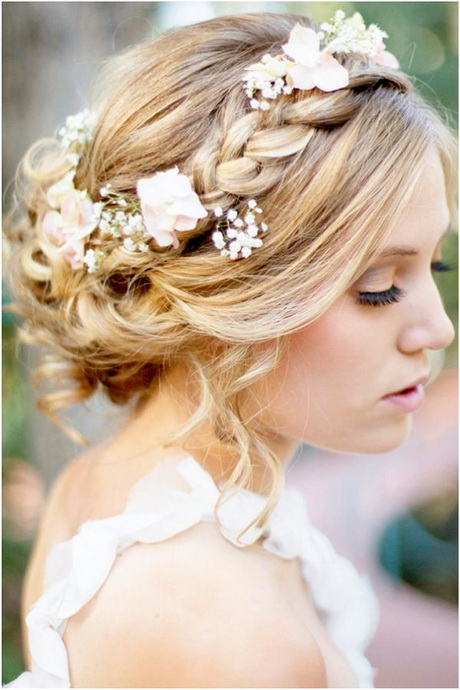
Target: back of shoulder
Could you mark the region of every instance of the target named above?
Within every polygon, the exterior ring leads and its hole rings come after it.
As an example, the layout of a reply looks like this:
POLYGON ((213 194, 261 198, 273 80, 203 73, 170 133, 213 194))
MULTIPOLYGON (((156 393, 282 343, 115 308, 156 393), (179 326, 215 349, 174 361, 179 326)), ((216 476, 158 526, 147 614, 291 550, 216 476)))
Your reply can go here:
POLYGON ((72 685, 83 687, 326 687, 326 674, 322 655, 313 636, 286 609, 270 578, 264 578, 263 560, 226 542, 213 525, 201 523, 185 533, 156 545, 137 545, 126 550, 118 560, 110 576, 96 597, 67 624, 65 639, 69 655, 72 685))

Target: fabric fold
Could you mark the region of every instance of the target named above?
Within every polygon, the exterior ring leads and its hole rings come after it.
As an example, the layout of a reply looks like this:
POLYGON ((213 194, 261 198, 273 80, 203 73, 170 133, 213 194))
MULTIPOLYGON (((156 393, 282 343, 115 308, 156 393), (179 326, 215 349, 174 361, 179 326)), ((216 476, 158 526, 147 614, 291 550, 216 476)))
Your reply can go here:
POLYGON ((348 560, 338 555, 328 539, 311 525, 303 498, 295 489, 285 489, 263 530, 252 523, 267 503, 264 497, 243 489, 233 488, 218 505, 221 493, 208 472, 190 456, 177 463, 173 471, 184 480, 184 490, 168 486, 168 474, 157 468, 142 478, 132 489, 124 513, 107 519, 86 521, 74 537, 54 547, 47 561, 44 594, 32 607, 26 619, 32 660, 32 671, 24 673, 5 687, 70 687, 68 657, 62 636, 66 621, 92 599, 107 579, 118 554, 136 543, 157 543, 186 531, 201 521, 215 521, 216 507, 220 531, 224 538, 239 547, 258 543, 270 553, 286 559, 298 558, 316 607, 331 638, 347 659, 359 680, 359 687, 373 687, 374 670, 364 655, 365 648, 375 631, 378 620, 378 603, 367 578, 359 574, 348 560))

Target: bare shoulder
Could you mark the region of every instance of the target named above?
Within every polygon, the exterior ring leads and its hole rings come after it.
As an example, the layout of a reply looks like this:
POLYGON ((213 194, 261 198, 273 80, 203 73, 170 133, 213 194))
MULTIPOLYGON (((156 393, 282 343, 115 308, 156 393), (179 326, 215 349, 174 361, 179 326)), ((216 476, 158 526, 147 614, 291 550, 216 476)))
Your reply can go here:
POLYGON ((80 503, 87 475, 91 466, 94 450, 90 450, 73 460, 66 463, 54 481, 50 490, 41 522, 37 542, 43 541, 48 546, 53 543, 67 539, 76 531, 74 516, 80 503))
POLYGON ((279 591, 275 561, 273 573, 269 559, 282 560, 258 549, 240 550, 224 540, 214 525, 201 523, 187 532, 155 545, 136 545, 124 551, 97 596, 67 623, 65 640, 69 655, 72 685, 78 687, 326 687, 326 673, 323 658, 314 637, 292 612, 279 591))
MULTIPOLYGON (((22 613, 23 619, 33 603, 41 596, 44 586, 45 563, 48 555, 55 544, 68 539, 74 532, 74 525, 71 517, 73 509, 77 504, 91 458, 91 452, 86 452, 77 459, 66 464, 54 482, 48 497, 27 569, 24 581, 22 603, 22 613)), ((23 626, 24 632, 24 648, 27 660, 29 655, 27 642, 25 638, 25 626, 23 626)))

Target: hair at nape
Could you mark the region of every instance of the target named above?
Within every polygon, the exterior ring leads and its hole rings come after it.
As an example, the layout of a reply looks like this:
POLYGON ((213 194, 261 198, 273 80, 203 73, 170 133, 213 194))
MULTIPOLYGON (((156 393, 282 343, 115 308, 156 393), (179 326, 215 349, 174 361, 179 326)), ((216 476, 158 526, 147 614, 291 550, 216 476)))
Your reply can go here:
POLYGON ((98 389, 118 403, 144 399, 170 363, 187 362, 201 392, 201 404, 181 436, 205 419, 212 421, 217 437, 235 448, 239 462, 229 483, 249 484, 253 459, 265 462, 273 478, 269 503, 261 519, 268 514, 281 490, 281 469, 276 457, 264 444, 252 422, 242 418, 241 403, 253 383, 278 364, 287 335, 316 319, 346 290, 373 259, 395 217, 408 200, 420 175, 426 150, 433 145, 440 154, 448 183, 452 177, 451 136, 438 114, 415 93, 410 79, 398 69, 379 65, 353 53, 336 56, 349 73, 348 86, 328 92, 315 88, 282 93, 264 110, 250 107, 242 79, 246 69, 267 54, 278 55, 295 25, 314 27, 304 16, 259 13, 218 18, 196 25, 172 30, 109 60, 94 87, 91 110, 97 114, 93 137, 84 148, 75 175, 75 187, 86 191, 94 202, 100 201, 100 189, 108 184, 119 195, 135 196, 137 180, 176 167, 187 177, 209 215, 181 237, 180 245, 146 253, 129 252, 122 246, 114 247, 97 271, 71 270, 41 226, 47 208, 46 193, 64 174, 67 166, 56 140, 36 143, 23 161, 23 212, 20 221, 8 229, 11 247, 11 277, 17 308, 23 317, 22 336, 27 342, 42 345, 51 353, 38 371, 45 378, 59 382, 60 392, 43 395, 41 407, 54 418, 61 407, 89 398, 98 389), (257 201, 268 229, 262 245, 247 258, 233 262, 218 252, 211 239, 215 221, 211 213, 214 208, 244 210, 249 198, 257 201), (210 357, 206 341, 218 342, 218 356, 210 357))

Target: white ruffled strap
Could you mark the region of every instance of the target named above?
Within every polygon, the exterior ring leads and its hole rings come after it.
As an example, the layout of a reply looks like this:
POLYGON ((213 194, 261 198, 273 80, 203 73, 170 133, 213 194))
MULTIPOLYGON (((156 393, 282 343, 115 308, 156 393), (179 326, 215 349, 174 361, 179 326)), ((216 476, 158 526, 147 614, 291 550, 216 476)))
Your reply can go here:
MULTIPOLYGON (((179 473, 189 490, 181 490, 167 486, 171 473, 171 465, 160 466, 141 479, 132 490, 124 514, 112 518, 90 521, 84 524, 76 536, 54 548, 48 560, 44 594, 32 608, 26 619, 33 662, 32 671, 24 673, 7 687, 70 687, 68 659, 62 636, 66 621, 92 599, 107 578, 118 554, 135 542, 156 543, 183 532, 203 520, 214 521, 216 509, 221 493, 208 473, 190 456, 173 466, 174 476, 179 473)), ((378 617, 378 606, 367 579, 359 575, 347 559, 338 556, 328 539, 310 525, 303 498, 294 489, 284 491, 264 530, 254 526, 246 529, 265 507, 266 499, 249 491, 233 489, 218 508, 218 516, 222 535, 237 547, 260 541, 266 550, 280 557, 288 559, 299 557, 304 575, 311 588, 314 604, 322 612, 329 635, 346 656, 359 678, 360 687, 372 687, 373 669, 364 655, 364 649, 375 629, 378 617)))

